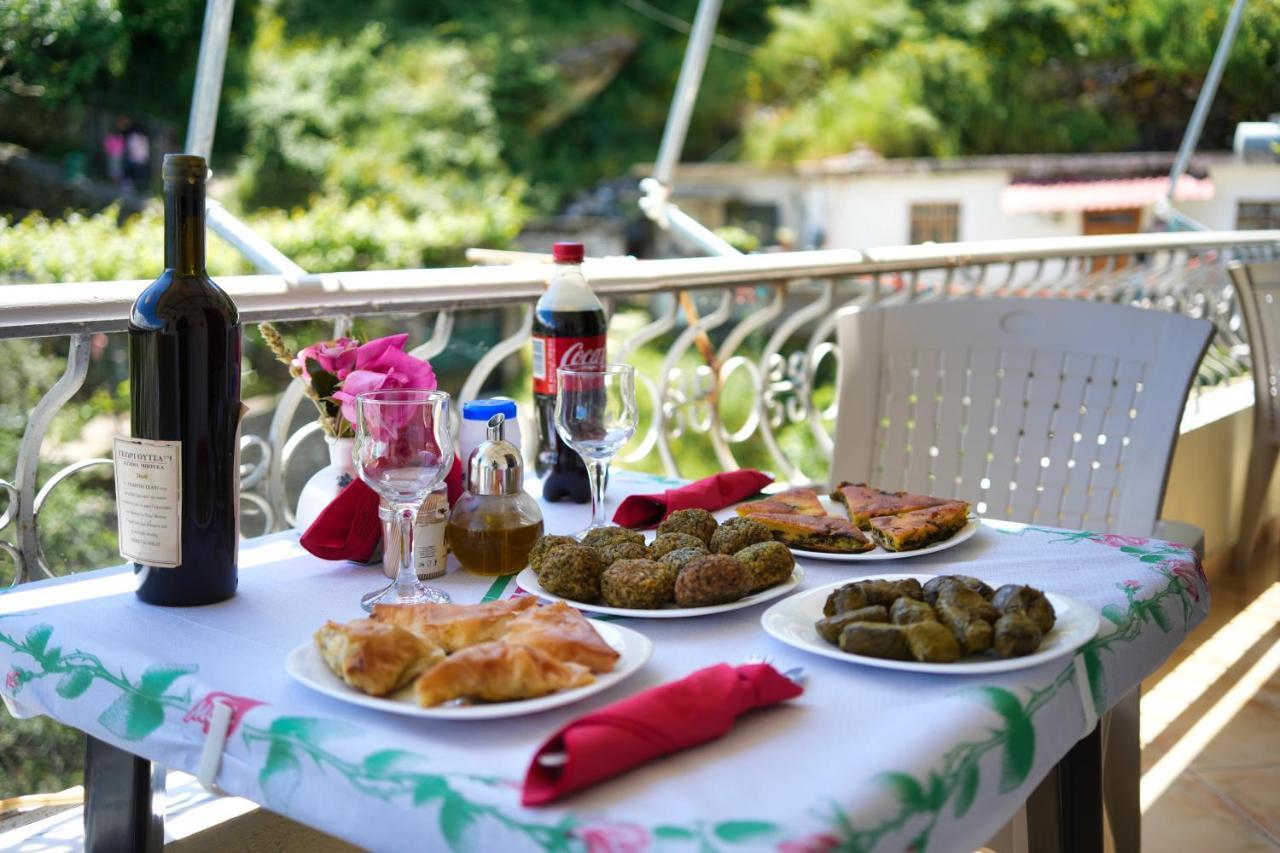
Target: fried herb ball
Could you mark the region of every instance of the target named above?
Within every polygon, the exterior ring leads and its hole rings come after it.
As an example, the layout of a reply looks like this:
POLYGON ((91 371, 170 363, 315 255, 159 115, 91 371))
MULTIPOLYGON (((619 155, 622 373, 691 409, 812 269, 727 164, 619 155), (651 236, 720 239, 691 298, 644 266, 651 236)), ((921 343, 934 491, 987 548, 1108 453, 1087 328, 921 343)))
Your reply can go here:
POLYGON ((676 570, 671 566, 656 561, 644 559, 625 559, 614 563, 600 575, 601 594, 605 603, 614 607, 637 609, 657 609, 673 600, 676 580, 676 570))
POLYGON ((754 593, 785 582, 791 578, 795 563, 792 552, 781 542, 770 541, 751 545, 735 553, 734 557, 746 571, 749 585, 748 594, 754 593))
POLYGON ((663 564, 668 565, 675 569, 677 573, 685 567, 690 561, 708 554, 707 550, 703 547, 694 548, 690 547, 677 549, 666 554, 660 560, 663 564))
POLYGON ((620 560, 637 559, 646 559, 650 557, 649 550, 644 544, 631 541, 620 541, 597 549, 607 567, 620 560))
POLYGON ((675 584, 675 600, 680 607, 696 607, 723 604, 738 600, 748 593, 749 585, 747 573, 741 564, 731 556, 719 554, 708 554, 689 561, 680 571, 675 584))
POLYGON ((602 558, 597 550, 583 545, 573 544, 554 548, 541 559, 542 570, 538 577, 540 585, 549 592, 568 599, 590 603, 599 600, 601 591, 600 578, 605 567, 602 558))
POLYGON ((728 554, 732 555, 752 545, 774 541, 771 531, 755 520, 743 517, 737 517, 728 520, 717 528, 710 539, 709 548, 713 553, 728 554))
POLYGON ((712 536, 718 527, 717 522, 710 512, 702 509, 685 509, 674 512, 659 524, 657 531, 659 535, 671 533, 684 533, 698 538, 705 544, 709 544, 712 536))
POLYGON ((528 561, 529 566, 536 575, 540 575, 543 560, 548 553, 561 546, 578 544, 574 538, 568 536, 552 535, 543 535, 535 543, 529 554, 528 561))
POLYGON ((666 533, 656 537, 649 547, 649 552, 652 559, 660 559, 670 552, 682 549, 695 549, 703 553, 707 552, 706 543, 698 537, 684 533, 666 533))
POLYGON ((591 529, 582 536, 581 544, 598 548, 605 548, 623 542, 634 542, 644 546, 644 536, 640 532, 621 527, 609 526, 591 529))

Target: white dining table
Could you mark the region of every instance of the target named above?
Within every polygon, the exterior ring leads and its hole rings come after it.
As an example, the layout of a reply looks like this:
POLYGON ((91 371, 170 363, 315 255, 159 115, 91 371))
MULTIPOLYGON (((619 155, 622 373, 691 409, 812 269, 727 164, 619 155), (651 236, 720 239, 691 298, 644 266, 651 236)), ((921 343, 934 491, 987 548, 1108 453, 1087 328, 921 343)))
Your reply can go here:
MULTIPOLYGON (((850 563, 803 561, 802 590, 882 572, 966 573, 996 585, 1017 581, 1076 598, 1100 610, 1099 634, 1075 653, 1029 668, 989 675, 924 674, 883 670, 811 655, 774 640, 760 628, 764 605, 694 619, 617 619, 653 640, 653 657, 633 677, 579 703, 523 717, 479 720, 419 720, 352 705, 309 689, 286 673, 285 657, 326 621, 360 617, 359 597, 385 581, 377 567, 319 560, 303 551, 293 530, 243 542, 237 596, 214 606, 163 609, 136 600, 132 574, 125 565, 19 586, 0 595, 0 696, 17 715, 46 714, 110 746, 169 768, 196 773, 217 704, 234 710, 216 776, 217 787, 367 849, 672 851, 973 850, 1004 824, 1043 777, 1095 726, 1099 716, 1158 667, 1208 612, 1208 587, 1195 555, 1181 544, 985 520, 975 537, 947 551, 906 561, 850 563), (765 655, 781 669, 804 667, 805 692, 789 702, 750 713, 720 740, 664 758, 546 807, 521 807, 520 785, 535 749, 563 724, 584 713, 719 662, 735 663, 765 655)), ((514 580, 471 576, 454 567, 438 583, 460 604, 522 594, 514 580)), ((547 532, 568 533, 585 526, 590 509, 576 504, 544 504, 547 532)), ((670 488, 672 481, 615 471, 609 499, 670 488)))

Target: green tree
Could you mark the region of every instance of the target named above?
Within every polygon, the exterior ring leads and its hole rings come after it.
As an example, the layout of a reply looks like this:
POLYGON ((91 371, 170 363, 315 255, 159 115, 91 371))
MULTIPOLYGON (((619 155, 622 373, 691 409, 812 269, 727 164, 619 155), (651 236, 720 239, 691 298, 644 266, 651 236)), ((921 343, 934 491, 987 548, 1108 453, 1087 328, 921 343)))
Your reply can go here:
POLYGON ((123 69, 128 53, 122 16, 116 0, 8 0, 0 5, 0 90, 22 96, 58 100, 65 99, 96 81, 101 73, 119 74, 123 69))
MULTIPOLYGON (((773 8, 774 30, 755 57, 748 90, 753 106, 746 121, 747 155, 760 161, 791 160, 840 154, 863 144, 886 156, 908 156, 1171 148, 1177 143, 1225 23, 1227 5, 1213 0, 963 0, 812 0, 806 8, 773 8)), ((1202 144, 1226 148, 1236 121, 1265 116, 1274 106, 1270 87, 1259 83, 1280 75, 1280 0, 1250 3, 1202 144)))

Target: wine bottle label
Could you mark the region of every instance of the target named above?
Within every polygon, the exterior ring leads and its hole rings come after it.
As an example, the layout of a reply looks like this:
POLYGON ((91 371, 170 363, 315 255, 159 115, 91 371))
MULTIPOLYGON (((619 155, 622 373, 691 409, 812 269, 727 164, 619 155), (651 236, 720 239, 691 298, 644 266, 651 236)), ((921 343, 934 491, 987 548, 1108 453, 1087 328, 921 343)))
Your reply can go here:
POLYGON ((606 336, 602 334, 582 337, 555 337, 533 336, 533 378, 534 394, 555 394, 557 389, 556 372, 557 368, 602 369, 606 361, 606 336))
POLYGON ((124 558, 144 565, 171 568, 181 565, 181 442, 118 437, 114 441, 115 484, 119 537, 119 552, 124 558))

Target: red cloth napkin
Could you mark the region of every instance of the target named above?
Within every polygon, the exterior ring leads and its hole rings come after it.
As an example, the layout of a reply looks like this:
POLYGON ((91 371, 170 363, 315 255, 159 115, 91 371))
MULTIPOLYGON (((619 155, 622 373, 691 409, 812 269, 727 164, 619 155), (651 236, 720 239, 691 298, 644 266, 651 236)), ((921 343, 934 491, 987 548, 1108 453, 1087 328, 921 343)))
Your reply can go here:
POLYGON ((659 494, 633 495, 624 499, 614 514, 613 520, 616 524, 631 528, 654 527, 676 510, 698 508, 714 511, 729 506, 755 494, 774 481, 771 476, 752 469, 743 469, 711 476, 676 489, 671 489, 659 494))
POLYGON ((697 671, 680 680, 651 689, 581 717, 558 731, 536 752, 523 785, 522 804, 528 806, 545 804, 658 758, 718 738, 730 730, 739 714, 796 697, 804 690, 767 664, 749 664, 736 667, 720 664, 697 671), (539 763, 540 756, 563 753, 567 760, 551 767, 539 763))
MULTIPOLYGON (((318 516, 300 538, 300 543, 309 553, 326 560, 345 560, 368 564, 381 541, 382 529, 378 511, 380 501, 378 495, 358 477, 347 485, 339 494, 318 516)), ((451 506, 462 493, 461 466, 456 458, 446 478, 447 497, 451 506)))

